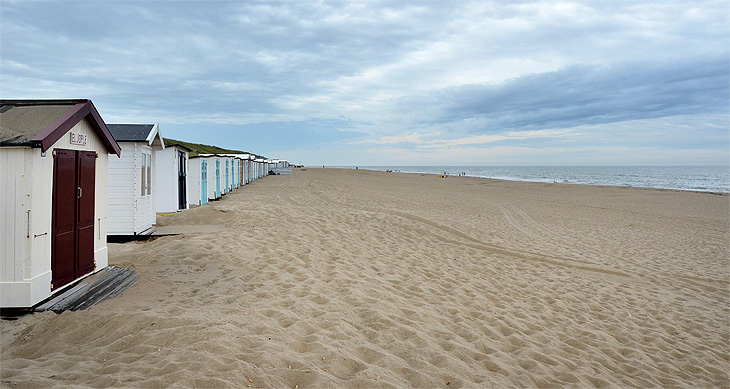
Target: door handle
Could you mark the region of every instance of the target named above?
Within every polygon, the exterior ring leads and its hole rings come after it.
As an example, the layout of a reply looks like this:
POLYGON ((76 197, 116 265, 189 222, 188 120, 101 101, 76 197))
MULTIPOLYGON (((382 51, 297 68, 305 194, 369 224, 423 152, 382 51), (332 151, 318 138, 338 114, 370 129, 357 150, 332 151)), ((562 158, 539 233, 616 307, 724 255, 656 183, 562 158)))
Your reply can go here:
POLYGON ((78 197, 76 198, 81 198, 82 196, 82 189, 81 187, 77 187, 78 191, 78 197))

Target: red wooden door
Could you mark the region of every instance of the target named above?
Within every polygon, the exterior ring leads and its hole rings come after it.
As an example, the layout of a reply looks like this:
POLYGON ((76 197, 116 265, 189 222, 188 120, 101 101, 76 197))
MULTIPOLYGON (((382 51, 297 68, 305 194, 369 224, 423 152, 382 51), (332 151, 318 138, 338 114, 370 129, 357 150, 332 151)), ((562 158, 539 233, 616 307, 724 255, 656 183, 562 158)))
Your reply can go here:
POLYGON ((78 151, 78 176, 77 185, 79 189, 77 197, 77 247, 76 278, 89 273, 93 271, 95 266, 94 261, 95 187, 95 178, 96 156, 96 152, 78 151))
POLYGON ((76 199, 77 191, 76 180, 77 172, 76 151, 57 149, 54 153, 54 172, 52 230, 53 230, 51 267, 52 273, 52 285, 54 289, 70 282, 74 279, 75 267, 75 257, 76 199))
POLYGON ((53 233, 52 242, 51 268, 52 272, 52 290, 61 287, 94 270, 94 213, 96 152, 55 149, 54 158, 52 228, 53 233))

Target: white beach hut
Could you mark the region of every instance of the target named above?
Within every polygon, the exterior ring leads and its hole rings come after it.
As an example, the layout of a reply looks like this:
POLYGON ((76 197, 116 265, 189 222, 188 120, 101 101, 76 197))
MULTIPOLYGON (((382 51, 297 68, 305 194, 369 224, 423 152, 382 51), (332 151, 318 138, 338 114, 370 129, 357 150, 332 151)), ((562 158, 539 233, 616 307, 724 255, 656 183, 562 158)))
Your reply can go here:
POLYGON ((238 165, 238 186, 240 187, 245 185, 245 176, 244 172, 245 164, 244 159, 239 155, 237 155, 238 165))
POLYGON ((264 177, 265 161, 266 160, 262 157, 258 157, 256 160, 257 164, 257 178, 259 179, 264 177))
POLYGON ((248 155, 247 164, 247 183, 250 183, 254 181, 254 164, 255 166, 254 160, 254 156, 250 154, 248 155))
POLYGON ((201 154, 197 157, 206 161, 207 175, 207 191, 208 200, 215 200, 220 198, 224 192, 225 177, 223 176, 224 170, 224 164, 219 156, 215 154, 201 154))
POLYGON ((130 236, 150 233, 156 221, 155 200, 157 193, 154 183, 155 179, 156 150, 163 150, 165 146, 157 124, 109 124, 108 128, 119 143, 123 151, 121 158, 110 160, 108 168, 109 179, 108 202, 109 221, 107 234, 115 236, 130 236))
POLYGON ((155 199, 155 211, 158 213, 169 213, 189 209, 189 202, 187 196, 187 179, 189 167, 188 164, 190 149, 180 144, 166 142, 164 149, 159 149, 155 151, 155 169, 154 184, 156 192, 155 199))
POLYGON ((288 175, 293 173, 293 169, 289 165, 288 161, 284 160, 275 159, 271 161, 270 170, 274 172, 275 174, 280 175, 285 174, 283 175, 288 175))
POLYGON ((258 156, 254 155, 252 155, 250 160, 251 162, 251 181, 256 181, 259 177, 259 167, 258 156))
POLYGON ((234 156, 235 166, 234 189, 235 188, 239 188, 241 185, 241 160, 238 156, 234 156))
POLYGON ((226 162, 226 193, 230 192, 233 188, 233 184, 234 166, 234 162, 232 157, 228 155, 223 156, 223 157, 226 162))
POLYGON ((231 165, 231 169, 230 173, 231 177, 230 184, 230 191, 231 191, 237 187, 236 182, 236 176, 238 168, 237 164, 237 160, 238 159, 231 155, 227 157, 230 159, 231 165))
POLYGON ((221 178, 220 183, 221 191, 221 195, 225 195, 229 192, 230 174, 230 163, 229 159, 222 155, 217 156, 220 162, 220 170, 221 178))
POLYGON ((251 182, 256 181, 258 178, 258 167, 257 156, 252 154, 250 157, 250 166, 251 178, 251 182))
POLYGON ((187 184, 188 186, 188 198, 189 204, 204 205, 208 202, 208 158, 198 156, 194 156, 189 158, 188 164, 189 168, 187 184))
POLYGON ((108 265, 108 253, 106 237, 107 223, 107 165, 110 154, 120 155, 121 149, 90 100, 0 100, 0 221, 0 308, 25 308, 34 306, 71 283, 108 265))
POLYGON ((246 153, 239 154, 234 154, 235 159, 237 157, 239 170, 238 171, 238 183, 239 187, 244 185, 250 182, 249 179, 249 158, 250 154, 246 153))
POLYGON ((240 187, 240 171, 241 167, 240 166, 240 158, 239 158, 235 156, 233 157, 234 161, 234 189, 240 187))
POLYGON ((242 161, 243 167, 242 172, 243 170, 243 183, 246 184, 250 183, 250 175, 249 170, 250 160, 249 158, 250 154, 241 154, 242 161))

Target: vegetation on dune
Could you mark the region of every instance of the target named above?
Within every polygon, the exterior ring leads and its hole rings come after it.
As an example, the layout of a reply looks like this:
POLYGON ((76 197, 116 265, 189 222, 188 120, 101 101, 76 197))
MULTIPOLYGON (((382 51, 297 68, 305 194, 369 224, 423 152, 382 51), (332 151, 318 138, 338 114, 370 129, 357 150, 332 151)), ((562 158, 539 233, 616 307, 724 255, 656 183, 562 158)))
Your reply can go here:
POLYGON ((189 156, 196 156, 200 154, 234 154, 249 153, 241 150, 226 149, 216 146, 181 141, 169 138, 164 138, 165 145, 180 145, 188 148, 192 150, 189 154, 189 156))

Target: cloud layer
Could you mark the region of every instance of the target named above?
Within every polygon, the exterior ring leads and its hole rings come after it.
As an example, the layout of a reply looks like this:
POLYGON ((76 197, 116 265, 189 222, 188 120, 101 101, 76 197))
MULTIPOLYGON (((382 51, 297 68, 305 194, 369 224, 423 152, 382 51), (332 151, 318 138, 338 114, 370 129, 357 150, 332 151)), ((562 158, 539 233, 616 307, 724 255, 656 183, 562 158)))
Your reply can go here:
POLYGON ((6 0, 0 3, 0 89, 3 98, 92 98, 107 122, 160 122, 163 135, 248 150, 309 164, 431 164, 437 159, 445 164, 728 164, 730 108, 729 68, 730 6, 725 1, 595 2, 311 2, 31 2, 6 0))

